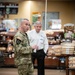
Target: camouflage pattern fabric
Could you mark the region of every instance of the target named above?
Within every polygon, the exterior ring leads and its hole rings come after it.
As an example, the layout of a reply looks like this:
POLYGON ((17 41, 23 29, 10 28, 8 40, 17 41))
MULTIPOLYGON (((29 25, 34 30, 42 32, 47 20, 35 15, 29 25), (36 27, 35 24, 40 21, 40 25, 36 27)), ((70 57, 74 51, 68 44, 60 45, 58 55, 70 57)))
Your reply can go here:
POLYGON ((19 75, 33 75, 33 65, 31 64, 27 65, 24 65, 18 66, 18 71, 19 75))
POLYGON ((26 34, 18 31, 14 37, 13 42, 13 48, 15 55, 15 64, 18 68, 19 75, 32 75, 33 71, 33 67, 32 64, 33 66, 31 58, 32 49, 29 44, 29 41, 26 34), (23 72, 25 73, 22 73, 23 72))

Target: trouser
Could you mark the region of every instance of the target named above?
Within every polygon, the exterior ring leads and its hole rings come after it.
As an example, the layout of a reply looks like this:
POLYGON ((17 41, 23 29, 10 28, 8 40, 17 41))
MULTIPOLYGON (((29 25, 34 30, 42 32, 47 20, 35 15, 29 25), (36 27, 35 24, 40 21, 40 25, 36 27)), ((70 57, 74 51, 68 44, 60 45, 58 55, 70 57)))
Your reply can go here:
POLYGON ((27 65, 23 64, 25 65, 19 65, 18 68, 18 74, 21 75, 33 75, 33 64, 25 64, 27 65))
POLYGON ((44 68, 44 62, 45 54, 43 49, 41 50, 37 50, 37 52, 35 54, 33 51, 32 56, 32 61, 34 65, 35 59, 37 59, 37 63, 38 75, 44 75, 45 74, 44 71, 45 73, 44 68))

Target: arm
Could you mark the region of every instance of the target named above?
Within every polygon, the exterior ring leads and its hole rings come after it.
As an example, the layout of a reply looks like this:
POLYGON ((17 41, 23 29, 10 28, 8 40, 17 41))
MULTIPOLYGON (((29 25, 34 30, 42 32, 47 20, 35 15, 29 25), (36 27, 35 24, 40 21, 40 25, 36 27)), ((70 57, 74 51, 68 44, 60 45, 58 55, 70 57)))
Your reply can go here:
POLYGON ((32 52, 32 48, 28 45, 23 45, 23 41, 25 40, 17 39, 17 37, 15 37, 13 43, 14 47, 14 51, 17 53, 24 54, 28 54, 32 52))

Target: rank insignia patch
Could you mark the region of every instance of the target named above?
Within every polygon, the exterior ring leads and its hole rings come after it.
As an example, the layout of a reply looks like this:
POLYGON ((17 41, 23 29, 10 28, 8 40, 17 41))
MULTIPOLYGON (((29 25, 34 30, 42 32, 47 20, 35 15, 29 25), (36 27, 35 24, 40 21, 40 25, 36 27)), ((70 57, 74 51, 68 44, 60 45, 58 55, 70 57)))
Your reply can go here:
POLYGON ((21 42, 21 40, 19 39, 18 40, 17 38, 16 43, 18 46, 21 42))
POLYGON ((16 43, 18 46, 21 42, 21 39, 18 37, 17 36, 16 43))

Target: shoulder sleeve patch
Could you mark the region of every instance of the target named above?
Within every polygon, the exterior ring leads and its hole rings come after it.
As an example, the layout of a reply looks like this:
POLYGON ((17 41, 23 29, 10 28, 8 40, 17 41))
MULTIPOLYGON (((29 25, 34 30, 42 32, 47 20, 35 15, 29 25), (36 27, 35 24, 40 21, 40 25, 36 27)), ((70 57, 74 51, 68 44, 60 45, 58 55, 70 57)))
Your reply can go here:
POLYGON ((16 43, 18 46, 21 42, 22 41, 20 37, 17 37, 16 39, 16 43))

